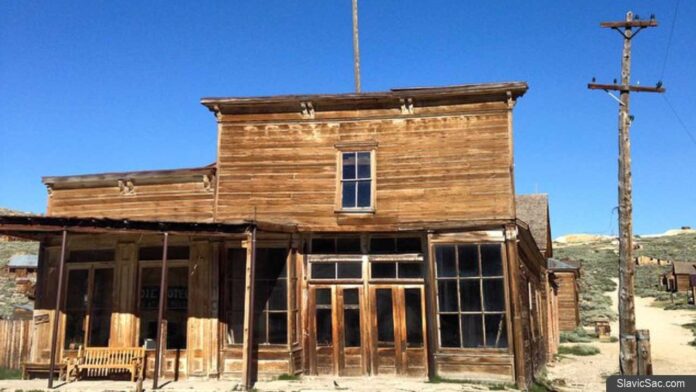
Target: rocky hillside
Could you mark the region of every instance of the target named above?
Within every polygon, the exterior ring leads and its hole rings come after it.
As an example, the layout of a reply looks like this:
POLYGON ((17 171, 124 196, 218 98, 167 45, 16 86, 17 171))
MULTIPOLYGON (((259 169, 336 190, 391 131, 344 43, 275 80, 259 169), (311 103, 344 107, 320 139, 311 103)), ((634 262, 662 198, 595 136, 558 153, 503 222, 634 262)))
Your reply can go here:
MULTIPOLYGON (((14 306, 24 304, 30 302, 25 295, 17 293, 16 287, 14 279, 10 278, 5 267, 10 258, 14 255, 19 254, 37 254, 38 250, 38 243, 29 241, 8 241, 3 237, 0 236, 0 318, 6 318, 11 316, 14 306)), ((26 213, 0 208, 0 214, 5 215, 21 215, 26 213)))
MULTIPOLYGON (((583 265, 580 281, 581 297, 581 319, 585 325, 600 315, 614 319, 617 315, 610 307, 612 302, 604 293, 612 291, 616 286, 611 278, 618 278, 618 240, 614 237, 577 234, 561 237, 554 241, 554 258, 569 258, 582 261, 583 265)), ((696 230, 671 230, 661 235, 635 236, 635 242, 639 248, 635 252, 636 256, 646 256, 674 261, 696 260, 696 230)), ((668 270, 670 266, 636 266, 636 295, 656 297, 667 308, 687 307, 685 295, 676 295, 673 304, 669 294, 659 290, 659 275, 668 270)))

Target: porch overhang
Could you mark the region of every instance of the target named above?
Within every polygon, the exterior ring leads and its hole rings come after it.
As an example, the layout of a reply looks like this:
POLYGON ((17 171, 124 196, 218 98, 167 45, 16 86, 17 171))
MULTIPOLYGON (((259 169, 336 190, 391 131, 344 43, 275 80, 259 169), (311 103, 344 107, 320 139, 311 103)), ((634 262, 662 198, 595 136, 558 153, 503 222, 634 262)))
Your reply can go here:
POLYGON ((239 234, 244 234, 255 228, 260 231, 282 233, 292 233, 297 231, 296 225, 246 220, 219 222, 162 221, 156 220, 139 220, 104 218, 86 217, 67 217, 28 215, 0 215, 0 233, 18 237, 35 238, 52 234, 59 235, 64 231, 83 234, 98 234, 119 233, 146 234, 167 233, 183 235, 222 237, 239 234))

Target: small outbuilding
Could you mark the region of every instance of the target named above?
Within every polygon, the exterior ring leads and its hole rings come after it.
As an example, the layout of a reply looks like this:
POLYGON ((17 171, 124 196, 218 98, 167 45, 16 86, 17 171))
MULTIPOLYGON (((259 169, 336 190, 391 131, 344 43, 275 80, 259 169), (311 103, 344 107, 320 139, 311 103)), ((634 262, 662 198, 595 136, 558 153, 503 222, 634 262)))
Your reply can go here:
POLYGON ((667 283, 667 287, 668 291, 677 292, 688 292, 690 289, 690 276, 696 275, 696 262, 674 262, 672 266, 672 271, 667 274, 665 278, 667 283))
POLYGON ((558 286, 557 292, 558 294, 558 313, 559 327, 560 331, 571 331, 575 329, 580 325, 579 304, 579 294, 578 279, 580 275, 581 264, 578 262, 567 259, 562 260, 549 258, 547 266, 549 271, 555 276, 555 281, 558 286))

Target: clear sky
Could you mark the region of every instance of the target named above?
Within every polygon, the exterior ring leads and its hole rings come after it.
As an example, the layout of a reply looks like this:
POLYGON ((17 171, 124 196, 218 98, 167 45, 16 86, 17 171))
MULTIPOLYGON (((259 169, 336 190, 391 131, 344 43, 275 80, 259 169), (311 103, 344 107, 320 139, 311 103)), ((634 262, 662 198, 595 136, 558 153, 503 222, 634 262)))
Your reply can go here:
MULTIPOLYGON (((216 129, 214 118, 199 102, 200 97, 352 92, 351 0, 167 2, 52 1, 0 1, 0 206, 43 213, 47 197, 40 176, 201 166, 215 161, 216 129)), ((522 80, 529 82, 529 92, 517 103, 514 124, 517 193, 545 192, 550 195, 553 236, 579 232, 616 234, 617 191, 617 104, 606 93, 585 89, 592 76, 607 83, 620 76, 621 37, 614 31, 599 28, 599 21, 622 20, 629 9, 647 19, 654 12, 661 26, 641 32, 634 41, 633 81, 648 86, 663 78, 668 98, 688 129, 696 134, 696 1, 681 0, 667 57, 667 49, 677 1, 442 1, 360 0, 360 23, 363 91, 380 91, 388 88, 522 80)), ((696 226, 696 146, 659 94, 632 94, 632 111, 636 118, 632 128, 635 232, 645 234, 685 225, 696 226)))

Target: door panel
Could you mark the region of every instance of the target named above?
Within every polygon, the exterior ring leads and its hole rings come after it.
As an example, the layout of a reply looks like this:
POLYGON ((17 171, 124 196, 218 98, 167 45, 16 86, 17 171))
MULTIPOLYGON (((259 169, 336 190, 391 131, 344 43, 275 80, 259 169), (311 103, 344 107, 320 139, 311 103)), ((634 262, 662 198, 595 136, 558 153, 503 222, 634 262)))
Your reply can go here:
POLYGON ((371 316, 372 338, 372 373, 376 375, 393 374, 423 376, 427 374, 427 364, 425 341, 424 307, 423 286, 384 285, 370 287, 371 316))
POLYGON ((313 309, 310 327, 310 337, 315 354, 310 362, 310 367, 313 374, 322 374, 346 376, 357 376, 366 374, 366 353, 364 341, 364 305, 362 287, 333 285, 331 286, 314 287, 310 289, 310 309, 313 309))

